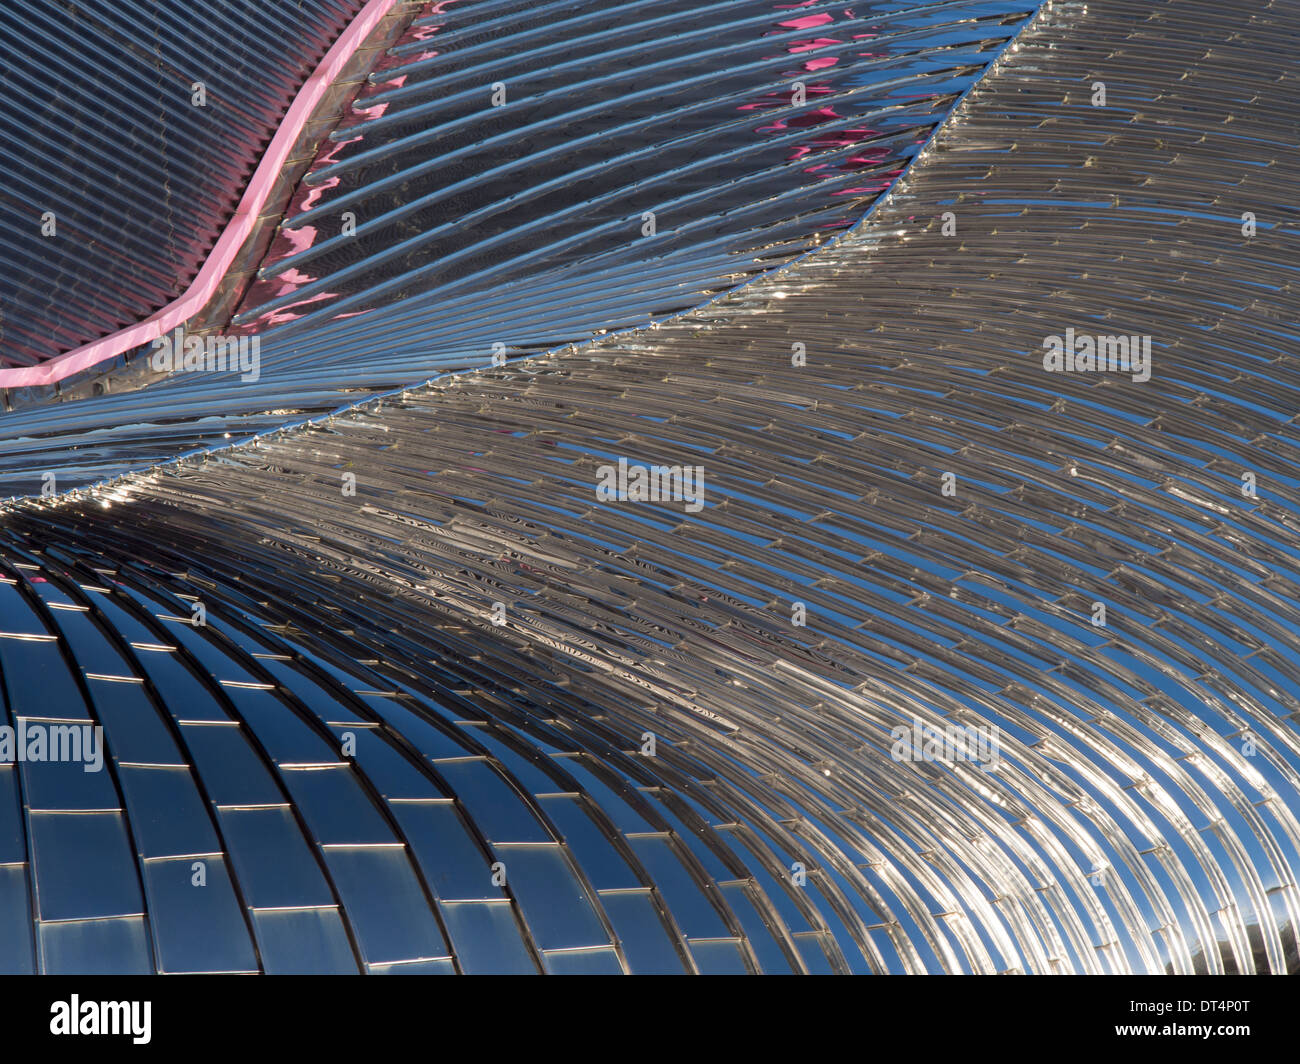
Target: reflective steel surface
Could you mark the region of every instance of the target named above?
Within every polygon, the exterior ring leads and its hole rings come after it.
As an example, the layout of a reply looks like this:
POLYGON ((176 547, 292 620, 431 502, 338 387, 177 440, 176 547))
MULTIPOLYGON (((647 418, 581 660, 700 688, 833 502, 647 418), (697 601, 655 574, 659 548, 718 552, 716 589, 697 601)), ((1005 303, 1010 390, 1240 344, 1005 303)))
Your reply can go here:
POLYGON ((185 290, 227 221, 286 107, 315 63, 361 5, 357 0, 260 0, 259 4, 78 0, 77 4, 20 0, 6 5, 0 20, 0 81, 7 104, 0 114, 0 224, 4 232, 0 277, 0 367, 35 365, 145 317, 185 290))
POLYGON ((265 259, 222 333, 258 337, 261 361, 255 382, 236 372, 150 375, 148 346, 135 355, 135 367, 104 374, 74 402, 27 402, 0 416, 0 497, 40 489, 30 470, 56 457, 65 484, 83 483, 330 411, 370 393, 416 384, 442 373, 536 354, 684 311, 826 242, 861 217, 1035 9, 1023 0, 961 0, 942 4, 874 3, 865 7, 819 2, 793 8, 770 1, 525 3, 511 2, 425 4, 350 106, 295 192, 265 259))
POLYGON ((1045 5, 855 231, 705 307, 656 326, 444 378, 293 427, 281 424, 334 402, 346 343, 310 402, 231 421, 231 388, 149 416, 168 383, 42 411, 66 435, 5 443, 7 482, 38 493, 44 471, 84 481, 243 426, 270 429, 260 438, 71 492, 9 503, 0 519, 0 677, 9 724, 99 724, 107 747, 103 772, 31 761, 0 767, 0 966, 19 971, 1201 972, 1294 970, 1300 905, 1300 612, 1295 178, 1300 172, 1293 9, 1102 0, 1045 5), (1149 337, 1151 374, 1046 371, 1045 343, 1067 333, 1149 337), (996 763, 899 756, 895 728, 997 728, 996 763), (701 505, 599 490, 619 465, 701 467, 701 505), (96 438, 90 412, 116 402, 123 415, 96 438))

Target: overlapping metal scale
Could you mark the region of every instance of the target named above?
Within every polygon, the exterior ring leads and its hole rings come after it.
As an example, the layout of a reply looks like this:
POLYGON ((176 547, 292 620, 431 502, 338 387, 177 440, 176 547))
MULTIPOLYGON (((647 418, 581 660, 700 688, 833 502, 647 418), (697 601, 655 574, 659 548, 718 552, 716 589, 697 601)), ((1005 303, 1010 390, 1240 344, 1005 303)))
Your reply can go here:
POLYGON ((305 176, 259 274, 225 333, 257 336, 261 357, 255 382, 238 373, 177 374, 136 393, 19 409, 0 418, 2 495, 31 490, 29 435, 64 435, 65 451, 43 439, 41 455, 58 455, 65 482, 85 481, 339 407, 364 392, 417 384, 439 373, 536 353, 688 309, 827 240, 861 218, 951 108, 1037 8, 1024 0, 786 4, 763 0, 488 2, 428 4, 379 66, 305 176))
MULTIPOLYGON (((35 554, 12 529, 5 537, 0 592, 7 725, 30 730, 42 724, 101 726, 111 755, 106 772, 84 773, 82 765, 27 762, 0 767, 0 914, 0 966, 9 971, 526 972, 577 973, 747 971, 844 967, 837 945, 806 898, 779 887, 789 832, 771 819, 740 837, 718 827, 721 804, 669 773, 670 788, 620 747, 619 729, 602 721, 608 707, 547 690, 551 677, 526 660, 479 656, 458 624, 439 635, 428 617, 404 618, 381 607, 413 670, 403 678, 369 660, 374 648, 344 621, 325 643, 267 619, 249 589, 205 586, 206 626, 194 626, 194 585, 167 570, 176 556, 168 547, 152 562, 105 569, 106 552, 50 545, 35 554), (751 880, 739 852, 764 863, 763 886, 751 880), (29 869, 37 908, 29 913, 29 869)), ((318 576, 289 573, 283 588, 312 597, 318 576)))
POLYGON ((317 61, 360 7, 359 0, 330 0, 193 3, 134 0, 16 0, 5 5, 0 27, 0 181, 0 366, 31 366, 143 319, 185 291, 223 228, 286 108, 317 61))
POLYGON ((1295 970, 1300 907, 1300 645, 1297 228, 1300 120, 1291 104, 1300 13, 1287 7, 1093 0, 1046 6, 857 233, 682 320, 573 351, 443 380, 339 416, 51 502, 8 507, 0 523, 0 678, 7 718, 99 723, 109 746, 104 773, 34 763, 0 767, 0 964, 21 970, 1121 972, 1295 970), (1069 330, 1150 336, 1151 376, 1044 372, 1043 339, 1069 330), (600 467, 620 460, 704 468, 704 507, 601 498, 600 467), (998 727, 998 766, 894 758, 891 731, 917 722, 998 727))

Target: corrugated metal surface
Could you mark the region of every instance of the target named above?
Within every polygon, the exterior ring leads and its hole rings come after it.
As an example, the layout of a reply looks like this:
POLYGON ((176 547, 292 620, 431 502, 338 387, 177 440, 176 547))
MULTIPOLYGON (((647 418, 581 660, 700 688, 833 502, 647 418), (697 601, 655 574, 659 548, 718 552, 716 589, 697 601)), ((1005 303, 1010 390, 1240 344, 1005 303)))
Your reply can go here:
POLYGON ((548 346, 687 308, 760 269, 778 263, 853 222, 892 181, 962 90, 1035 9, 1031 3, 845 5, 820 1, 795 8, 760 0, 524 4, 455 5, 446 13, 416 20, 318 159, 235 323, 295 344, 297 361, 332 364, 344 348, 353 362, 402 360, 406 348, 490 347, 492 340, 548 346), (344 210, 355 218, 355 233, 342 231, 344 210))
POLYGON ((237 871, 224 934, 186 963, 274 966, 286 941, 315 967, 574 968, 1083 972, 1293 969, 1300 908, 1300 588, 1294 568, 1299 521, 1294 183, 1299 170, 1292 11, 1095 0, 1049 7, 858 234, 681 322, 564 355, 462 376, 317 425, 4 518, 0 651, 8 713, 31 712, 30 677, 44 676, 42 705, 84 720, 101 675, 135 681, 150 709, 110 733, 116 790, 65 789, 43 806, 19 769, 0 770, 10 839, 0 867, 18 900, 35 868, 42 908, 35 936, 12 935, 7 965, 100 955, 146 968, 163 948, 167 898, 189 898, 183 883, 147 896, 151 866, 201 844, 237 871), (1152 377, 1044 372, 1043 338, 1070 329, 1151 335, 1152 377), (895 760, 889 730, 917 719, 1001 728, 999 768, 895 760), (601 499, 598 466, 618 459, 704 467, 705 507, 601 499), (127 768, 173 765, 193 818, 158 842, 132 812, 127 768), (72 806, 104 857, 94 897, 66 898, 73 871, 51 863, 72 806), (293 886, 276 893, 240 850, 243 829, 301 855, 293 886), (410 932, 400 947, 365 922, 382 901, 410 932), (253 829, 225 810, 262 803, 285 823, 253 829), (471 835, 460 851, 430 824, 438 807, 471 835), (483 886, 487 859, 504 863, 509 901, 483 886), (144 749, 143 720, 159 720, 175 743, 144 749), (336 744, 343 727, 375 741, 348 759, 336 744), (206 604, 208 627, 187 625, 194 599, 206 604))
MULTIPOLYGON (((725 3, 431 4, 377 72, 301 186, 266 264, 229 330, 258 336, 261 360, 256 383, 225 373, 177 374, 138 393, 78 401, 67 408, 25 407, 0 420, 3 438, 58 432, 104 443, 78 472, 63 462, 65 477, 94 477, 339 406, 362 392, 415 384, 437 373, 486 363, 498 344, 507 358, 538 352, 684 309, 807 250, 861 217, 965 90, 1033 12, 1033 3, 975 0, 932 5, 812 3, 793 10, 769 0, 729 0, 725 3), (505 105, 492 106, 494 84, 505 85, 505 105), (644 236, 647 210, 655 214, 655 236, 644 236)), ((110 390, 132 386, 127 373, 104 382, 110 390)))
POLYGON ((331 42, 361 6, 358 0, 191 3, 64 0, 8 3, 0 20, 0 88, 7 103, 0 115, 0 277, 0 365, 33 365, 143 318, 181 293, 197 271, 238 201, 248 178, 293 96, 331 42), (201 81, 205 99, 198 107, 193 87, 201 81))

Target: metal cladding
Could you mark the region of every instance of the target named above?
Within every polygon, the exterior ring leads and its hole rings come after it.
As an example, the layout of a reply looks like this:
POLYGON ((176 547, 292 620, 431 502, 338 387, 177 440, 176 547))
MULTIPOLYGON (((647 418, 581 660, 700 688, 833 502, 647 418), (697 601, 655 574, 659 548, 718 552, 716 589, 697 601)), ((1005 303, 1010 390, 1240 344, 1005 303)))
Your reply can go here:
MULTIPOLYGON (((417 384, 436 374, 533 354, 680 312, 818 245, 860 218, 1036 8, 1023 0, 968 0, 939 4, 876 4, 868 12, 823 0, 793 8, 767 0, 548 3, 514 1, 427 4, 363 89, 300 183, 265 261, 224 333, 257 337, 260 353, 256 381, 236 372, 174 374, 143 388, 126 371, 97 381, 109 395, 16 409, 0 420, 0 497, 39 490, 31 469, 56 460, 66 485, 94 480, 331 410, 372 392, 417 384)), ((134 359, 149 362, 148 345, 134 359)))
POLYGON ((492 341, 545 347, 677 312, 805 250, 854 222, 893 180, 962 92, 1035 10, 1026 2, 881 5, 867 14, 822 1, 785 9, 767 1, 526 4, 457 4, 414 22, 312 167, 234 324, 293 347, 295 360, 331 368, 340 355, 366 366, 391 350, 490 348, 492 341))
POLYGON ((186 4, 117 0, 79 0, 75 3, 19 2, 6 4, 0 23, 0 78, 7 104, 0 118, 0 223, 4 228, 0 366, 32 366, 145 317, 181 293, 193 278, 225 223, 301 80, 361 5, 353 0, 261 0, 256 4, 186 4))
MULTIPOLYGON (((0 522, 0 668, 9 727, 88 723, 104 728, 104 772, 27 760, 0 770, 0 964, 17 970, 1203 972, 1295 970, 1300 907, 1300 630, 1296 183, 1300 161, 1294 9, 1097 0, 1044 6, 860 227, 799 261, 671 322, 530 360, 461 374, 241 444, 55 498, 10 504, 0 522), (928 738, 954 730, 995 739, 985 758, 930 756, 928 738), (632 473, 676 469, 671 492, 647 498, 632 473), (196 863, 210 887, 196 902, 196 863)), ((125 439, 158 446, 148 426, 110 434, 82 468, 115 462, 125 439)), ((144 401, 154 389, 96 400, 144 401)))

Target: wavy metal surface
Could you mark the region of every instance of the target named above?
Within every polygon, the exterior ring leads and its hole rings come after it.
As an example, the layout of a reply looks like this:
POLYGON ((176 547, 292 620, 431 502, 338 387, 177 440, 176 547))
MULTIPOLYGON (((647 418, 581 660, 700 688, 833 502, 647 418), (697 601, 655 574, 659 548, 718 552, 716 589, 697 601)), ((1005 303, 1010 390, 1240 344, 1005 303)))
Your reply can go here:
POLYGON ((296 362, 329 366, 339 351, 353 363, 398 359, 403 348, 489 347, 494 339, 545 347, 682 310, 850 225, 890 183, 962 91, 1035 9, 1033 3, 872 4, 861 8, 823 1, 792 7, 767 0, 504 3, 437 5, 438 13, 415 21, 307 176, 235 324, 294 343, 296 362), (345 209, 356 217, 355 235, 340 233, 345 209), (656 215, 656 233, 646 236, 644 211, 656 215))
POLYGON ((1048 5, 856 234, 681 321, 572 352, 446 380, 314 425, 3 516, 0 655, 7 713, 102 720, 113 757, 112 788, 91 795, 0 767, 9 925, 0 964, 174 969, 1089 972, 1294 970, 1300 903, 1300 608, 1295 184, 1300 168, 1294 9, 1097 0, 1048 5), (1152 379, 1044 372, 1041 340, 1067 328, 1151 335, 1152 379), (892 760, 889 731, 914 719, 1000 727, 999 769, 892 760), (705 467, 707 507, 600 501, 597 467, 617 459, 705 467), (175 859, 197 854, 234 871, 208 936, 173 915, 195 902, 175 859), (98 875, 58 866, 67 831, 93 842, 98 875), (268 854, 296 853, 292 885, 267 877, 268 854), (341 730, 364 733, 355 758, 338 752, 341 730), (194 598, 206 604, 208 627, 184 624, 194 598), (491 893, 490 861, 505 863, 506 889, 491 893), (132 714, 101 685, 138 692, 132 714), (1241 473, 1255 473, 1259 497, 1243 497, 1241 473), (793 601, 807 605, 807 627, 790 624, 793 601), (1096 601, 1108 605, 1107 628, 1089 622, 1096 601), (1090 104, 1094 81, 1106 81, 1107 106, 1090 104))
POLYGON ((0 366, 31 366, 136 322, 179 295, 193 278, 239 199, 243 186, 303 79, 361 5, 359 0, 265 0, 255 5, 228 2, 196 4, 98 0, 53 3, 21 0, 6 5, 0 21, 0 82, 8 103, 0 117, 0 221, 6 237, 0 248, 0 366), (202 81, 207 100, 202 107, 191 102, 193 83, 202 81), (53 234, 41 231, 45 212, 54 212, 53 234))
MULTIPOLYGON (((136 392, 14 410, 0 418, 0 474, 13 494, 30 490, 30 455, 56 456, 66 483, 83 482, 337 408, 362 393, 418 384, 439 373, 488 363, 499 343, 510 357, 537 353, 687 309, 810 248, 859 219, 912 157, 950 108, 1036 9, 1022 0, 950 0, 944 3, 804 4, 794 8, 767 0, 524 3, 430 3, 376 71, 300 186, 263 268, 226 333, 251 333, 261 343, 259 380, 245 383, 237 373, 176 374, 136 392), (656 236, 642 236, 646 210, 656 212, 656 236), (492 85, 505 84, 506 106, 492 107, 492 85), (28 443, 35 434, 67 437, 62 454, 50 439, 28 443), (342 235, 346 211, 356 235, 342 235)), ((121 373, 103 382, 109 392, 135 386, 121 373)))

